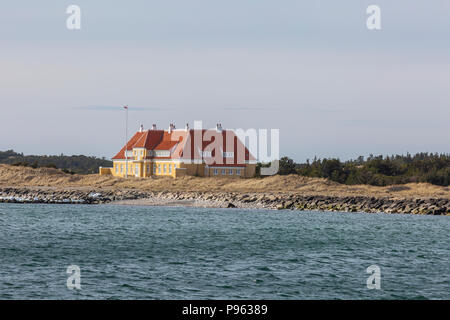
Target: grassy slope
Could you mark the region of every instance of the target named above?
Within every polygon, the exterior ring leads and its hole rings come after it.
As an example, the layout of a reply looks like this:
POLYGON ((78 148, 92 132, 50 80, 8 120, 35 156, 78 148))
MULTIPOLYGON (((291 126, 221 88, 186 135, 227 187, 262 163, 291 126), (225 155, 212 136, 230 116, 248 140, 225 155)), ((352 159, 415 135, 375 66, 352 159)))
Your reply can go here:
POLYGON ((412 183, 404 185, 381 187, 362 185, 342 185, 325 179, 304 177, 296 175, 266 177, 262 179, 206 178, 194 177, 185 177, 177 179, 169 178, 132 178, 126 179, 109 176, 89 175, 74 175, 66 174, 57 169, 41 168, 35 169, 27 167, 18 167, 0 164, 0 187, 33 187, 70 188, 86 188, 137 189, 149 191, 225 191, 241 193, 259 192, 272 193, 292 193, 308 195, 353 196, 363 195, 379 197, 384 196, 396 198, 424 197, 443 198, 450 198, 450 188, 437 186, 426 183, 412 183))

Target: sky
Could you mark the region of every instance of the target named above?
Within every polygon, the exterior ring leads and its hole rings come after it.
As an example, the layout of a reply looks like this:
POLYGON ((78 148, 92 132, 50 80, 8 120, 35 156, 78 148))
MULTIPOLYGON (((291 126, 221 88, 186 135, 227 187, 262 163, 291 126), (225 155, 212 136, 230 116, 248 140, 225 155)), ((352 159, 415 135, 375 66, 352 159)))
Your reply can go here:
POLYGON ((125 142, 125 115, 121 106, 129 105, 129 137, 142 124, 149 129, 153 123, 166 130, 170 122, 180 128, 199 119, 209 129, 219 122, 225 128, 280 129, 280 153, 299 161, 320 157, 335 157, 345 160, 371 154, 401 154, 420 152, 450 152, 450 2, 445 0, 370 0, 318 0, 314 1, 274 0, 242 0, 92 1, 82 0, 60 1, 51 0, 31 1, 2 1, 0 16, 0 150, 12 149, 27 154, 83 154, 111 158, 125 142), (74 4, 81 8, 81 30, 70 30, 66 28, 67 6, 74 4), (368 30, 366 8, 374 4, 381 8, 381 30, 368 30))

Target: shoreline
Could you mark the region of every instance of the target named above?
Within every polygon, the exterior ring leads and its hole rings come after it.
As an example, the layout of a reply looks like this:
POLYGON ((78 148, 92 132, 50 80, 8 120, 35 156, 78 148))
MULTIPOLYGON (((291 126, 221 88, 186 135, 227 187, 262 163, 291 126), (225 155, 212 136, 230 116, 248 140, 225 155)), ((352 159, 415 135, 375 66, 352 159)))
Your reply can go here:
POLYGON ((78 187, 67 188, 41 187, 2 187, 0 191, 0 203, 71 204, 102 204, 125 205, 202 207, 283 210, 283 209, 298 210, 336 211, 341 212, 394 213, 433 215, 450 215, 450 199, 417 197, 405 198, 358 196, 331 196, 284 193, 244 193, 208 191, 197 192, 191 191, 145 191, 133 189, 122 189, 118 190, 98 188, 78 187))

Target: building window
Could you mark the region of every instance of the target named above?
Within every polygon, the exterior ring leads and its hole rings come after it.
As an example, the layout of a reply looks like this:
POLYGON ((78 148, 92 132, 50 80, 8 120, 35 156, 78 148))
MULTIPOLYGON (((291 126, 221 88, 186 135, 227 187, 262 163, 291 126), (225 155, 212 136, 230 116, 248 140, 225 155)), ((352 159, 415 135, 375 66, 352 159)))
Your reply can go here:
POLYGON ((234 152, 223 152, 223 157, 228 158, 233 158, 234 156, 234 152))
POLYGON ((169 157, 170 155, 170 150, 155 150, 157 151, 153 151, 155 152, 155 156, 158 157, 169 157))
POLYGON ((167 164, 164 164, 164 165, 163 169, 164 167, 163 171, 164 169, 164 174, 166 174, 167 170, 167 164))
POLYGON ((129 151, 129 150, 125 152, 125 157, 128 158, 133 157, 133 151, 129 151))
POLYGON ((120 172, 123 173, 123 164, 121 164, 120 167, 120 172))
POLYGON ((161 174, 161 166, 162 165, 158 164, 158 173, 161 174))
POLYGON ((229 169, 228 173, 229 175, 233 175, 233 169, 229 169))
POLYGON ((115 172, 117 175, 119 167, 117 164, 115 167, 115 172))
POLYGON ((241 175, 241 169, 236 169, 236 175, 241 175))
POLYGON ((221 173, 222 175, 226 175, 226 170, 224 169, 222 169, 221 173))
POLYGON ((156 174, 156 164, 153 164, 153 174, 156 174))
POLYGON ((169 164, 169 173, 172 173, 172 164, 169 164))
POLYGON ((211 158, 211 151, 203 151, 202 154, 203 157, 206 158, 211 158))
POLYGON ((139 166, 137 163, 135 166, 135 174, 138 174, 139 172, 139 166))
POLYGON ((214 169, 214 175, 218 175, 218 169, 214 169))
POLYGON ((147 164, 147 171, 146 169, 148 175, 150 172, 150 164, 147 164))

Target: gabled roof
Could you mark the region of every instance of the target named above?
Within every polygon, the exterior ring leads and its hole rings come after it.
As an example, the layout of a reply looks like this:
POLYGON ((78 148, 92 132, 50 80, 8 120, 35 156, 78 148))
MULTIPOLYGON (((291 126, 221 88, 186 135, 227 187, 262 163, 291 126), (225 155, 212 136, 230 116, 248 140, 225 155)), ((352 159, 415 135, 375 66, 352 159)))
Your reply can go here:
MULTIPOLYGON (((180 136, 170 133, 170 135, 167 131, 163 131, 164 133, 160 142, 153 148, 149 148, 149 150, 170 150, 184 138, 187 135, 183 134, 180 136)), ((179 132, 181 131, 176 131, 179 132)))
POLYGON ((145 132, 137 132, 128 142, 112 159, 125 159, 125 150, 132 150, 133 148, 142 137, 144 133, 145 132))
POLYGON ((211 151, 211 156, 217 161, 208 165, 213 166, 245 166, 245 161, 256 160, 232 130, 223 130, 219 132, 214 129, 208 129, 198 130, 190 129, 189 131, 181 130, 174 130, 170 132, 163 130, 149 130, 141 132, 137 132, 129 141, 112 159, 125 159, 125 149, 130 151, 134 148, 144 148, 148 150, 172 150, 171 157, 157 157, 153 155, 148 156, 147 159, 170 159, 193 160, 203 160, 203 151, 211 151), (222 152, 233 152, 233 158, 229 158, 223 157, 222 152), (201 145, 196 145, 199 140, 200 136, 203 139, 201 145), (243 158, 238 161, 238 155, 243 158), (216 152, 219 152, 216 158, 216 152))
POLYGON ((244 161, 255 160, 255 158, 251 155, 249 151, 232 130, 223 130, 219 132, 214 129, 205 129, 201 130, 190 130, 189 134, 186 139, 185 145, 183 146, 181 158, 183 159, 198 160, 204 159, 201 151, 211 151, 211 155, 218 163, 211 163, 210 166, 245 166, 244 161), (214 154, 216 151, 221 152, 233 152, 233 158, 228 158, 214 154), (203 137, 201 147, 196 145, 196 140, 199 136, 203 137), (238 155, 242 155, 244 159, 238 159, 238 155), (221 139, 223 141, 217 141, 217 139, 221 139))
POLYGON ((152 149, 157 145, 160 140, 161 132, 159 131, 154 131, 152 132, 148 130, 144 131, 140 138, 133 147, 134 148, 141 148, 152 149))

